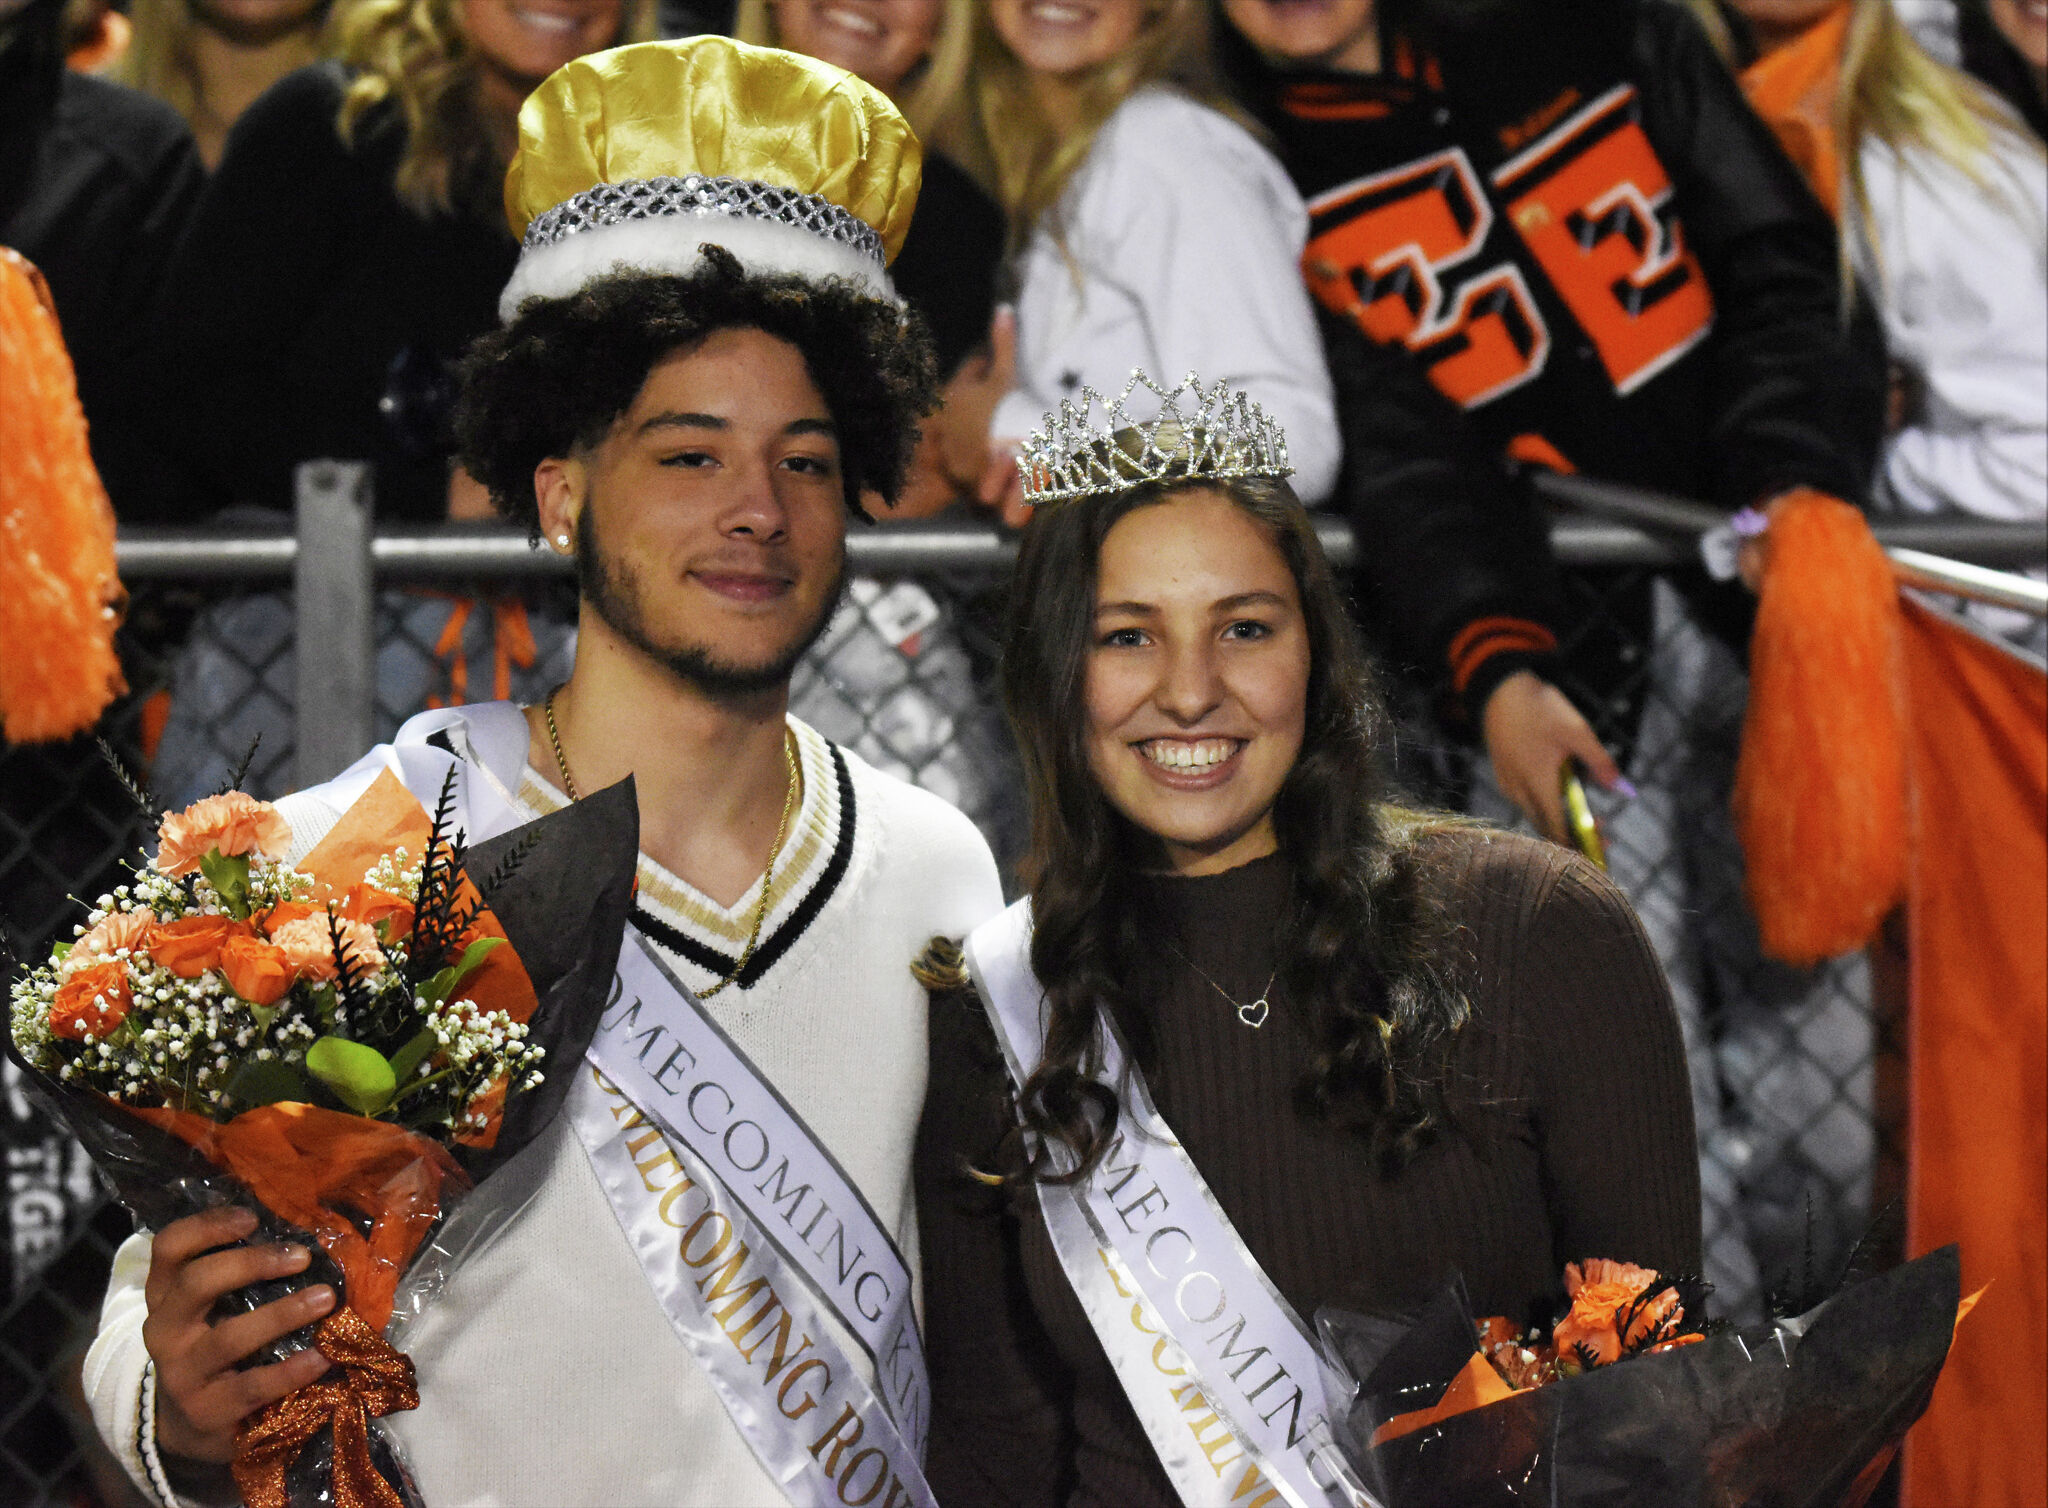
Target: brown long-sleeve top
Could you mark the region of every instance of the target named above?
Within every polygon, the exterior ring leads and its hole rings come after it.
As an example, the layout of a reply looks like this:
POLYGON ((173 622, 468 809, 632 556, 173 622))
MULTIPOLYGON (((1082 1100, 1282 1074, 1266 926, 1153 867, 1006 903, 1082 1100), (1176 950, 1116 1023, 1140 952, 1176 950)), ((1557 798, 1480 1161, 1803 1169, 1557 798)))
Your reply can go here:
MULTIPOLYGON (((1171 969, 1163 995, 1140 1006, 1157 1048, 1144 1072, 1155 1101, 1260 1264, 1304 1320, 1324 1305, 1389 1315, 1416 1308, 1459 1271, 1477 1312, 1548 1324, 1561 1307, 1563 1263, 1600 1255, 1685 1274, 1701 1268, 1701 1223, 1693 1121, 1680 1033, 1664 978, 1626 900, 1598 871, 1556 846, 1477 828, 1429 838, 1429 870, 1456 910, 1463 979, 1474 1010, 1451 1064, 1455 1127, 1391 1176, 1378 1171, 1355 1135, 1309 1120, 1293 1104, 1313 1043, 1281 992, 1263 1028, 1248 1029, 1215 987, 1252 1001, 1274 970, 1276 921, 1289 913, 1287 869, 1276 856, 1202 879, 1144 877, 1137 900, 1166 953, 1169 939, 1191 965, 1171 969)), ((927 1474, 944 1508, 1060 1504, 1136 1508, 1177 1502, 1056 1258, 1032 1197, 1013 1201, 966 1178, 966 1164, 986 1166, 1013 1113, 992 1031, 972 994, 935 1001, 928 1103, 917 1156, 928 1352, 935 1398, 927 1474)))

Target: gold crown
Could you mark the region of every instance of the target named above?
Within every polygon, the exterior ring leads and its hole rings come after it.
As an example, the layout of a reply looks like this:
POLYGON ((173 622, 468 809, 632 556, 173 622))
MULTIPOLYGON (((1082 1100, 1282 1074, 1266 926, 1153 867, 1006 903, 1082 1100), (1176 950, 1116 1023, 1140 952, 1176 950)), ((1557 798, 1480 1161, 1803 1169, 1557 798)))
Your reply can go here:
POLYGON ((499 304, 508 321, 527 297, 562 297, 618 266, 686 274, 706 241, 722 244, 752 269, 853 280, 880 297, 895 298, 885 270, 909 229, 921 178, 922 148, 888 97, 850 74, 813 59, 714 36, 634 44, 576 59, 553 74, 528 98, 519 115, 520 145, 506 176, 505 204, 512 231, 523 240, 519 264, 499 304))
POLYGON ((1206 388, 1192 371, 1176 388, 1166 390, 1135 368, 1119 396, 1107 402, 1091 387, 1083 386, 1078 404, 1067 399, 1026 439, 1018 455, 1025 503, 1035 505, 1123 491, 1146 482, 1259 477, 1280 480, 1292 474, 1283 430, 1247 394, 1229 392, 1223 379, 1206 388), (1128 401, 1142 387, 1161 403, 1157 416, 1139 423, 1127 413, 1128 401), (1099 406, 1104 417, 1100 428, 1089 424, 1090 410, 1099 406))

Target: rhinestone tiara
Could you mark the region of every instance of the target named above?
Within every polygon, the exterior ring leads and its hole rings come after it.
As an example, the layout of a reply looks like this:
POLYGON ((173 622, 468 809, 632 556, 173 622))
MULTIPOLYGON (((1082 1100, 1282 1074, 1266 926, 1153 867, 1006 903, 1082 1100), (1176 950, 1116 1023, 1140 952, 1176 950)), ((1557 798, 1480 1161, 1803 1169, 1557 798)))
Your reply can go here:
POLYGON ((1206 388, 1191 371, 1177 388, 1165 389, 1136 368, 1116 399, 1107 401, 1091 387, 1082 387, 1079 402, 1063 399, 1057 412, 1046 415, 1044 428, 1029 435, 1018 454, 1026 504, 1037 505, 1126 490, 1144 482, 1209 478, 1284 478, 1292 473, 1283 431, 1245 393, 1230 393, 1221 379, 1206 388), (1128 415, 1127 402, 1140 387, 1160 399, 1158 416, 1139 423, 1128 415), (1135 431, 1136 448, 1114 438, 1122 431, 1135 431), (1099 405, 1101 424, 1090 425, 1089 414, 1099 405))
POLYGON ((529 224, 522 245, 527 253, 599 227, 681 215, 719 215, 768 221, 791 226, 844 246, 873 260, 879 269, 886 261, 880 234, 862 219, 825 198, 751 180, 693 175, 600 184, 579 193, 539 215, 529 224))

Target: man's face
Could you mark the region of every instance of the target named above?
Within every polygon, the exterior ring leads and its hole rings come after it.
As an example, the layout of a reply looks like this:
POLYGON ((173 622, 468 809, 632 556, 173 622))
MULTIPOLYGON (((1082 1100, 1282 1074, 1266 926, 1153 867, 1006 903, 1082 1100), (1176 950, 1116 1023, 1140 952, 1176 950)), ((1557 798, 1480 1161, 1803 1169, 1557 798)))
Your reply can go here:
POLYGON ((655 364, 634 401, 597 446, 572 460, 544 462, 535 477, 550 532, 566 523, 576 534, 583 595, 588 606, 619 640, 712 695, 749 694, 781 687, 836 605, 843 572, 846 513, 835 425, 798 349, 756 329, 723 330, 655 364))

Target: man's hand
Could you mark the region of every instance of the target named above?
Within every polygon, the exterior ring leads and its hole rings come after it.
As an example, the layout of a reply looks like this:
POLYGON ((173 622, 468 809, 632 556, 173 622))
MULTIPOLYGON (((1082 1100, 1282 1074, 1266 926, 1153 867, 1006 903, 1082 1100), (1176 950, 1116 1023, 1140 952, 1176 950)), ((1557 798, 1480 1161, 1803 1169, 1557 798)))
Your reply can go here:
POLYGON ((219 1296, 252 1283, 303 1271, 311 1257, 303 1246, 231 1247, 257 1229, 256 1216, 243 1208, 223 1208, 177 1220, 156 1233, 145 1291, 148 1310, 142 1336, 157 1369, 156 1435, 162 1448, 189 1459, 224 1463, 232 1457, 235 1427, 246 1415, 318 1379, 332 1366, 327 1357, 310 1347, 283 1361, 240 1371, 236 1365, 264 1345, 324 1316, 334 1305, 333 1289, 317 1284, 246 1313, 210 1323, 207 1316, 219 1296))
POLYGON ((1546 837, 1559 843, 1570 843, 1560 792, 1560 770, 1566 758, 1575 758, 1600 786, 1633 794, 1616 764, 1583 717, 1561 691, 1526 669, 1510 674, 1489 696, 1482 714, 1483 736, 1499 787, 1546 837))

